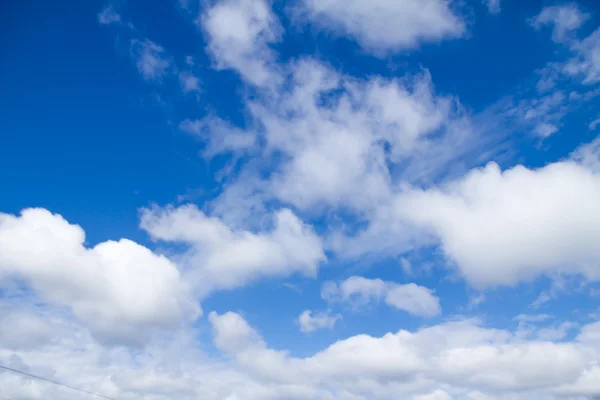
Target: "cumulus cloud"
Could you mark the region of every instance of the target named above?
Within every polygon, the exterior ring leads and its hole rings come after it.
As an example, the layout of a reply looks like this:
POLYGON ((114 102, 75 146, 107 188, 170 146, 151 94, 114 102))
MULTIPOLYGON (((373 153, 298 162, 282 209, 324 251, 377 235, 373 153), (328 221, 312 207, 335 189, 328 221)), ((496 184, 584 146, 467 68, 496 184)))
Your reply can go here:
MULTIPOLYGON (((96 342, 79 325, 70 325, 68 330, 51 332, 51 341, 34 341, 19 350, 18 356, 3 341, 0 345, 0 363, 114 398, 147 398, 183 400, 198 398, 210 400, 235 399, 351 400, 367 398, 377 400, 407 399, 504 400, 524 400, 532 398, 550 400, 598 395, 600 391, 597 360, 600 355, 600 327, 598 323, 583 326, 574 333, 576 338, 558 343, 536 338, 523 338, 510 331, 487 328, 477 320, 453 321, 413 331, 401 330, 380 336, 359 335, 346 338, 305 357, 295 357, 285 350, 273 350, 261 335, 239 314, 229 312, 224 314, 210 313, 214 345, 230 357, 230 361, 208 356, 201 351, 194 331, 181 331, 167 338, 154 338, 143 353, 103 347, 96 342)), ((51 398, 59 400, 73 399, 75 394, 57 386, 45 384, 16 374, 0 373, 3 395, 14 397, 51 398)), ((56 313, 52 317, 57 325, 71 324, 56 313)))
POLYGON ((269 45, 279 40, 281 29, 278 18, 274 15, 269 4, 264 0, 223 0, 216 3, 205 12, 198 21, 206 32, 208 43, 208 50, 215 60, 217 68, 221 69, 230 68, 237 71, 245 80, 255 85, 262 86, 272 83, 278 78, 272 72, 276 68, 273 62, 275 57, 269 45))
POLYGON ((531 25, 537 29, 550 25, 553 29, 552 36, 553 41, 561 43, 567 39, 569 34, 580 27, 590 16, 584 13, 574 3, 566 5, 544 7, 540 13, 530 21, 531 25))
POLYGON ((314 313, 310 310, 304 310, 297 319, 300 329, 304 333, 308 333, 313 332, 320 329, 332 329, 337 321, 342 318, 340 314, 333 315, 329 312, 322 312, 314 313))
POLYGON ((312 277, 316 276, 319 265, 325 259, 320 238, 313 231, 311 227, 303 223, 289 210, 282 210, 273 215, 273 225, 271 231, 255 233, 243 230, 233 230, 217 218, 207 216, 195 206, 187 205, 176 208, 156 208, 143 210, 141 216, 141 227, 155 239, 167 242, 187 244, 190 249, 181 256, 180 264, 186 269, 186 278, 202 293, 206 294, 216 289, 231 289, 262 277, 285 277, 297 273, 312 277))
POLYGON ((438 188, 409 190, 396 198, 396 209, 407 220, 424 229, 439 239, 443 250, 455 263, 462 275, 475 286, 482 287, 493 285, 513 285, 522 280, 530 280, 540 275, 563 274, 579 274, 591 280, 599 280, 598 260, 600 255, 596 240, 600 233, 600 205, 596 200, 600 195, 600 177, 586 166, 592 162, 592 151, 585 147, 576 154, 589 161, 582 163, 568 160, 554 163, 538 169, 528 169, 520 165, 503 171, 494 163, 472 171, 464 177, 438 188))
MULTIPOLYGON (((314 214, 327 209, 347 209, 357 214, 369 216, 389 200, 394 180, 401 178, 406 181, 426 181, 434 178, 442 166, 447 167, 482 143, 472 133, 468 118, 455 98, 437 94, 427 71, 401 79, 379 79, 361 80, 339 74, 326 64, 312 60, 299 60, 288 65, 290 89, 274 95, 265 95, 248 101, 250 128, 242 135, 236 130, 233 137, 235 144, 252 142, 249 138, 255 135, 254 143, 261 143, 262 158, 258 163, 272 165, 266 175, 257 173, 257 162, 244 166, 239 178, 233 180, 212 204, 218 210, 225 201, 229 207, 220 216, 226 218, 229 213, 240 215, 250 207, 244 202, 237 204, 229 199, 234 195, 245 200, 252 193, 253 208, 260 209, 259 204, 274 200, 290 204, 302 211, 314 214), (390 170, 389 165, 396 166, 394 175, 390 170), (249 139, 241 142, 237 138, 249 139)), ((203 121, 185 125, 191 128, 207 126, 203 121)), ((256 212, 247 217, 262 217, 262 213, 256 212)), ((230 151, 232 146, 215 146, 230 151)), ((248 151, 243 144, 238 151, 248 151)))
POLYGON ((260 336, 239 314, 229 313, 222 315, 212 313, 210 318, 214 331, 216 345, 234 358, 245 371, 256 378, 289 384, 302 383, 331 390, 343 387, 345 392, 355 396, 386 399, 397 398, 400 394, 420 398, 448 398, 452 392, 457 399, 484 398, 487 393, 494 398, 520 398, 515 392, 538 398, 553 398, 552 393, 576 395, 586 392, 595 394, 600 388, 597 382, 592 384, 588 376, 596 371, 595 361, 598 353, 595 325, 584 326, 576 341, 562 343, 540 340, 524 341, 508 331, 486 328, 476 320, 450 322, 412 332, 403 330, 380 337, 361 335, 344 339, 309 357, 295 358, 282 351, 271 350, 260 336), (448 388, 444 391, 432 389, 431 384, 448 388), (381 385, 374 383, 386 381, 381 385))
POLYGON ((413 283, 403 285, 378 279, 369 279, 357 276, 353 276, 338 284, 334 282, 327 282, 323 285, 321 293, 323 299, 329 302, 345 302, 349 303, 354 307, 362 307, 377 301, 384 300, 386 304, 396 309, 405 311, 413 315, 424 317, 433 317, 441 313, 441 307, 438 298, 432 294, 431 290, 413 283))
POLYGON ((358 0, 301 0, 300 14, 306 19, 338 34, 351 36, 364 48, 377 54, 384 54, 389 51, 395 51, 413 48, 424 42, 435 42, 450 38, 461 37, 465 32, 465 26, 461 17, 450 7, 450 2, 443 0, 378 0, 368 3, 358 0))
MULTIPOLYGON (((44 209, 24 209, 19 216, 0 214, 0 280, 21 280, 47 302, 69 308, 87 326, 94 335, 103 340, 134 343, 144 339, 145 334, 153 329, 177 327, 183 318, 195 318, 199 312, 198 306, 193 302, 176 266, 169 260, 136 243, 126 239, 100 243, 91 248, 85 246, 85 233, 81 227, 69 223, 63 218, 44 209)), ((34 323, 34 319, 15 316, 22 324, 34 323)))

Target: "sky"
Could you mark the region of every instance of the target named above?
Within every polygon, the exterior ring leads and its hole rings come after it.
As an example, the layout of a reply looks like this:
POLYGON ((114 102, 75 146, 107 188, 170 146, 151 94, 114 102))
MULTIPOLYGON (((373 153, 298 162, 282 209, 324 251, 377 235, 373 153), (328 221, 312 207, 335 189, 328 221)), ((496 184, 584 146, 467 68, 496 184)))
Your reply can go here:
MULTIPOLYGON (((600 4, 594 0, 163 0, 8 1, 0 6, 0 341, 0 365, 120 400, 591 400, 600 398, 600 4)), ((0 399, 85 400, 90 395, 0 369, 0 399)))

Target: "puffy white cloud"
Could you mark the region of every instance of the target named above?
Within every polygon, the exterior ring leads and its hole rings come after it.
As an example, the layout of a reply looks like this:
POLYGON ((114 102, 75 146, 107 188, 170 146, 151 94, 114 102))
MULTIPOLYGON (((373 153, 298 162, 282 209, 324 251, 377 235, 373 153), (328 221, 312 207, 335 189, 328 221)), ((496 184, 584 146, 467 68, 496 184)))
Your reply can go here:
POLYGON ((308 333, 313 332, 320 329, 332 329, 337 321, 342 318, 340 314, 333 315, 329 312, 324 312, 314 313, 310 310, 304 310, 300 315, 297 320, 301 330, 304 333, 308 333))
POLYGON ((207 35, 208 41, 208 50, 215 60, 217 68, 230 68, 235 70, 247 81, 255 85, 264 86, 277 81, 274 71, 274 55, 268 45, 279 40, 281 29, 279 21, 272 11, 269 4, 264 0, 219 0, 202 15, 199 20, 207 35))
POLYGON ((285 352, 270 349, 260 335, 237 314, 228 313, 223 315, 211 314, 210 320, 214 327, 215 342, 220 349, 230 354, 245 371, 258 379, 289 384, 301 382, 338 393, 342 390, 359 398, 392 399, 402 395, 408 398, 472 399, 495 398, 554 398, 553 393, 576 395, 586 390, 590 393, 599 393, 600 386, 587 377, 595 372, 598 350, 594 325, 585 326, 576 341, 561 343, 539 340, 524 340, 508 331, 485 328, 476 320, 450 322, 412 332, 402 330, 379 337, 360 335, 338 341, 324 350, 306 358, 295 358, 285 352))
MULTIPOLYGON (((580 163, 568 160, 551 164, 539 169, 528 169, 520 165, 502 172, 494 162, 472 171, 463 178, 439 187, 424 190, 414 189, 399 195, 396 200, 396 210, 404 218, 438 238, 444 251, 455 263, 461 274, 474 285, 481 287, 492 285, 511 285, 545 274, 580 274, 589 279, 596 280, 600 278, 600 251, 596 238, 600 236, 600 176, 580 163)), ((592 158, 585 147, 577 153, 592 158)))
POLYGON ((431 290, 413 283, 403 285, 385 281, 378 279, 369 279, 357 276, 353 276, 345 280, 339 284, 332 282, 327 282, 323 285, 321 293, 323 299, 329 302, 347 302, 351 304, 355 307, 360 307, 365 306, 375 301, 379 301, 383 299, 388 305, 399 310, 403 310, 413 315, 425 317, 432 317, 441 313, 441 309, 439 299, 433 295, 431 290))
MULTIPOLYGON (((135 343, 145 339, 146 334, 155 329, 176 327, 183 318, 195 318, 200 310, 191 298, 176 266, 167 259, 132 241, 125 239, 100 243, 91 248, 84 247, 85 233, 81 227, 69 223, 63 218, 44 209, 24 209, 19 216, 0 214, 0 280, 21 280, 46 301, 68 308, 86 325, 95 336, 104 340, 135 343)), ((35 319, 16 315, 11 317, 24 324, 36 324, 35 319)))
POLYGON ((132 39, 130 48, 131 55, 141 76, 146 80, 151 81, 156 81, 160 82, 171 70, 174 67, 170 56, 166 53, 165 49, 161 46, 148 39, 132 39))
POLYGON ((383 54, 388 51, 394 51, 413 48, 424 42, 436 42, 448 38, 454 38, 462 36, 465 31, 465 26, 460 16, 456 15, 452 9, 449 1, 441 0, 379 0, 368 2, 357 0, 303 0, 300 13, 306 18, 324 28, 329 29, 341 35, 346 35, 354 37, 362 47, 377 54, 383 54))
POLYGON ((189 205, 175 208, 156 208, 143 210, 141 216, 141 227, 150 233, 153 238, 167 242, 188 244, 189 248, 180 258, 180 263, 185 269, 186 277, 203 295, 215 289, 231 289, 262 277, 284 277, 297 273, 315 277, 320 263, 325 260, 320 238, 315 234, 310 226, 304 224, 289 210, 281 210, 274 215, 272 229, 264 234, 241 230, 233 230, 219 219, 207 216, 195 206, 189 205))
POLYGON ((580 10, 575 3, 572 4, 544 7, 541 12, 529 22, 535 29, 541 29, 543 26, 552 25, 553 29, 552 38, 555 42, 562 42, 568 38, 569 33, 579 28, 590 16, 580 10))
MULTIPOLYGON (((154 337, 143 350, 132 351, 122 348, 106 348, 94 341, 86 331, 56 310, 46 309, 43 314, 53 325, 49 340, 34 340, 19 348, 18 354, 3 340, 0 345, 0 364, 26 371, 111 397, 127 399, 186 400, 197 398, 212 400, 232 399, 247 400, 271 399, 318 400, 392 399, 519 400, 531 399, 558 400, 570 396, 597 396, 600 392, 597 361, 600 354, 599 323, 583 326, 575 339, 559 343, 521 336, 510 331, 486 328, 477 320, 453 321, 413 331, 401 330, 378 337, 363 334, 343 339, 309 356, 295 358, 286 350, 272 350, 256 330, 240 315, 230 312, 223 314, 211 313, 208 319, 213 327, 214 345, 231 358, 225 360, 221 355, 209 356, 200 350, 206 345, 197 341, 198 331, 180 331, 166 337, 154 337)), ((51 398, 59 400, 78 398, 76 392, 2 371, 0 378, 3 395, 13 398, 51 398)), ((21 324, 12 328, 28 336, 30 328, 21 324)), ((17 309, 18 313, 28 313, 32 310, 17 309)))
MULTIPOLYGON (((234 193, 244 201, 236 208, 235 201, 227 201, 229 211, 237 215, 249 208, 240 192, 248 194, 258 203, 274 199, 288 203, 311 215, 332 208, 348 209, 359 215, 368 215, 387 202, 391 193, 393 177, 389 165, 397 165, 396 174, 408 181, 428 180, 440 172, 440 167, 452 164, 459 156, 478 146, 481 142, 472 136, 468 119, 452 96, 436 95, 428 71, 403 79, 384 79, 358 80, 337 73, 326 65, 312 60, 301 60, 289 66, 291 88, 274 96, 266 95, 248 102, 251 126, 260 126, 259 130, 248 129, 247 133, 256 135, 264 145, 262 162, 275 166, 268 177, 259 177, 256 163, 247 164, 239 178, 230 183, 211 206, 217 207, 234 193)), ((262 213, 252 213, 260 218, 262 213)))

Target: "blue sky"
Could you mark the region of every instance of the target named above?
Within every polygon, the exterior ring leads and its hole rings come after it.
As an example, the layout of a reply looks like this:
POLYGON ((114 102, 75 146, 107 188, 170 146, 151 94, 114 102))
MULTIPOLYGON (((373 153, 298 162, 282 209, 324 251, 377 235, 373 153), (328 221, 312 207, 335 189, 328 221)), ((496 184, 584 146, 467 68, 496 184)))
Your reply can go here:
MULTIPOLYGON (((377 400, 590 399, 600 396, 600 137, 600 6, 591 0, 573 2, 493 0, 300 0, 295 2, 256 0, 87 1, 10 2, 2 7, 1 63, 0 230, 0 363, 117 399, 238 400, 271 399, 377 400)), ((61 388, 0 372, 0 395, 11 399, 86 398, 61 388)))

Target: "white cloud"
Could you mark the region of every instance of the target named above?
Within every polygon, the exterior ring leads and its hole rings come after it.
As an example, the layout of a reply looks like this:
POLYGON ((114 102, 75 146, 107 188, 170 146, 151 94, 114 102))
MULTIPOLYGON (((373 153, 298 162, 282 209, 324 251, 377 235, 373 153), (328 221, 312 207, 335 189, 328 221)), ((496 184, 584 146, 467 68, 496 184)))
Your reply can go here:
POLYGON ((355 38, 362 47, 379 55, 384 54, 389 51, 395 51, 413 48, 424 42, 436 42, 449 38, 461 37, 465 32, 465 26, 460 16, 456 15, 450 6, 450 2, 443 0, 379 0, 368 2, 357 0, 303 0, 300 9, 301 16, 326 29, 332 30, 339 35, 347 35, 355 38))
POLYGON ((179 75, 179 79, 180 85, 184 93, 196 92, 200 92, 200 80, 190 72, 180 72, 179 75))
POLYGON ((557 132, 558 132, 558 127, 555 125, 549 123, 544 122, 538 123, 534 129, 534 133, 539 136, 543 138, 546 138, 557 132))
POLYGON ((399 310, 403 310, 415 316, 428 317, 433 317, 441 313, 441 309, 438 298, 432 294, 431 290, 413 283, 403 285, 390 282, 386 282, 379 279, 369 279, 357 276, 353 276, 345 280, 338 285, 333 282, 326 282, 322 288, 322 295, 323 299, 329 302, 347 302, 356 307, 362 307, 377 301, 384 300, 386 304, 399 310))
POLYGON ((541 12, 529 22, 535 29, 540 29, 544 26, 552 25, 553 29, 552 38, 554 42, 564 42, 572 31, 577 30, 590 16, 580 11, 576 4, 568 4, 570 5, 556 6, 551 6, 543 8, 541 12))
POLYGON ((179 126, 181 130, 187 133, 195 135, 205 140, 205 146, 203 150, 203 154, 208 157, 212 157, 218 154, 233 152, 234 153, 241 153, 255 149, 257 145, 257 136, 252 131, 248 132, 233 126, 224 120, 214 117, 208 117, 201 120, 197 120, 193 121, 188 119, 182 121, 179 126))
POLYGON ((419 395, 412 397, 412 400, 453 400, 453 399, 446 391, 438 389, 431 393, 422 395, 419 395))
POLYGON ((600 125, 600 118, 595 118, 589 125, 589 129, 593 131, 594 130, 600 125))
POLYGON ((556 341, 564 339, 568 334, 569 332, 577 327, 577 324, 570 322, 564 322, 561 324, 556 326, 541 328, 536 333, 537 338, 541 340, 548 341, 556 341))
MULTIPOLYGON (((538 90, 540 93, 527 95, 512 102, 503 112, 503 117, 509 121, 515 124, 515 129, 524 128, 528 130, 540 139, 544 139, 558 132, 562 120, 577 103, 579 99, 572 99, 561 90, 550 90, 554 87, 548 87, 555 84, 556 76, 543 76, 538 82, 538 90)), ((554 70, 550 68, 544 73, 549 73, 554 70)))
POLYGON ((233 230, 217 218, 207 216, 195 206, 189 205, 176 208, 156 208, 142 210, 141 227, 155 239, 167 242, 188 244, 189 248, 180 258, 180 265, 184 266, 187 279, 204 295, 216 289, 229 289, 241 286, 262 277, 286 277, 297 273, 312 277, 316 276, 319 265, 325 258, 320 239, 309 226, 304 224, 289 210, 281 210, 273 216, 273 226, 270 231, 257 233, 241 230, 233 230))
MULTIPOLYGON (((155 338, 139 351, 104 347, 95 342, 83 328, 66 320, 55 310, 44 310, 56 326, 68 326, 66 330, 51 330, 51 341, 33 341, 19 349, 18 357, 5 341, 0 342, 0 363, 114 398, 125 399, 161 399, 184 400, 199 398, 210 400, 234 399, 245 400, 355 400, 359 399, 388 400, 396 399, 515 400, 537 399, 556 400, 579 396, 594 396, 600 393, 597 361, 600 354, 600 324, 592 324, 575 331, 576 338, 558 343, 537 338, 523 338, 507 330, 486 328, 477 320, 454 321, 413 331, 401 330, 380 336, 360 335, 345 338, 307 357, 294 357, 286 350, 277 351, 270 348, 262 336, 240 315, 232 312, 221 314, 211 313, 209 317, 216 347, 231 357, 229 361, 220 354, 210 357, 203 353, 195 331, 180 331, 168 337, 155 338)), ((14 374, 0 372, 0 384, 4 395, 15 399, 48 398, 63 400, 78 398, 76 392, 14 374)))
POLYGON ((569 75, 582 77, 584 84, 593 84, 600 81, 600 28, 598 28, 590 35, 581 41, 573 43, 572 49, 577 55, 564 66, 564 71, 569 75))
POLYGON ((231 355, 247 373, 256 378, 290 385, 301 383, 337 392, 341 390, 358 398, 391 399, 401 396, 405 398, 506 399, 524 399, 533 397, 543 399, 559 398, 551 394, 572 395, 599 392, 600 386, 587 377, 595 373, 598 351, 597 328, 593 325, 585 326, 575 341, 559 343, 543 340, 524 340, 508 331, 485 328, 476 320, 450 322, 412 332, 402 330, 379 337, 360 335, 338 341, 322 351, 305 358, 293 357, 283 351, 271 350, 260 336, 239 314, 231 313, 220 315, 211 312, 210 320, 214 327, 215 343, 221 350, 231 355))
POLYGON ((571 156, 571 158, 595 174, 600 174, 600 136, 599 136, 591 142, 587 144, 581 146, 575 150, 571 156))
MULTIPOLYGON (((177 327, 183 318, 195 318, 199 312, 198 306, 192 301, 175 265, 165 258, 134 242, 125 239, 100 243, 91 248, 84 247, 85 233, 81 227, 70 224, 60 216, 43 209, 24 209, 19 216, 0 214, 0 280, 21 280, 46 301, 68 308, 100 339, 121 342, 139 342, 154 329, 177 327)), ((33 319, 14 316, 24 324, 34 323, 33 319)))
MULTIPOLYGON (((464 177, 441 187, 424 190, 415 189, 399 195, 396 201, 396 210, 407 220, 438 238, 444 251, 456 264, 459 271, 470 283, 479 287, 494 285, 511 285, 545 274, 580 274, 589 279, 599 280, 598 261, 600 254, 595 238, 600 236, 600 204, 597 200, 600 195, 600 177, 585 164, 568 160, 537 169, 528 169, 519 165, 503 172, 496 164, 490 163, 486 167, 474 170, 464 177)), ((583 153, 591 160, 593 153, 587 154, 584 148, 575 155, 583 153)))
POLYGON ((255 85, 262 86, 269 85, 277 81, 278 77, 274 71, 276 67, 273 63, 275 57, 268 45, 279 40, 281 29, 279 22, 266 0, 219 0, 201 16, 199 21, 206 32, 208 39, 208 50, 215 60, 218 69, 230 68, 235 70, 247 81, 255 85))
POLYGON ((329 312, 324 312, 314 313, 310 310, 304 310, 300 315, 297 320, 301 330, 304 333, 308 333, 313 332, 320 329, 332 329, 337 321, 342 318, 340 314, 333 315, 329 312))
POLYGON ((98 21, 100 24, 109 25, 114 23, 119 24, 121 23, 121 17, 119 13, 117 13, 111 5, 107 5, 98 15, 98 21))
POLYGON ((145 80, 152 81, 156 81, 160 82, 165 76, 171 72, 173 65, 171 58, 162 47, 148 39, 141 40, 137 39, 131 39, 131 55, 135 62, 139 73, 145 80))
POLYGON ((501 1, 499 0, 483 0, 483 1, 486 5, 490 14, 497 14, 501 12, 501 1))
POLYGON ((53 331, 57 330, 44 314, 30 310, 24 310, 14 304, 8 306, 3 304, 0 310, 0 341, 6 348, 18 350, 34 348, 38 348, 49 342, 51 339, 53 331))
MULTIPOLYGON (((323 64, 308 60, 301 60, 289 66, 291 90, 275 96, 265 96, 248 103, 253 126, 260 126, 265 145, 265 158, 275 155, 277 159, 276 167, 268 178, 256 180, 264 201, 272 197, 308 212, 317 212, 330 207, 343 207, 358 213, 370 213, 389 196, 393 179, 387 164, 403 165, 398 171, 405 180, 429 179, 444 165, 451 163, 462 152, 480 143, 471 136, 468 123, 455 99, 448 96, 437 96, 427 71, 410 78, 392 80, 376 79, 364 81, 342 76, 323 64)), ((249 177, 245 175, 224 190, 223 197, 240 185, 247 186, 249 177)))

